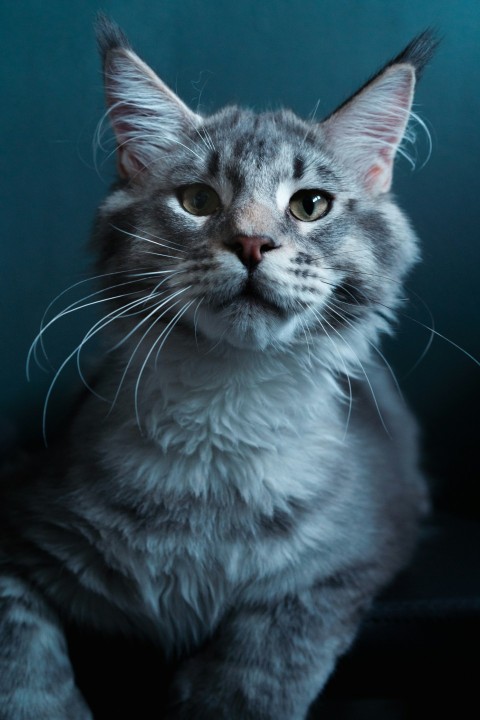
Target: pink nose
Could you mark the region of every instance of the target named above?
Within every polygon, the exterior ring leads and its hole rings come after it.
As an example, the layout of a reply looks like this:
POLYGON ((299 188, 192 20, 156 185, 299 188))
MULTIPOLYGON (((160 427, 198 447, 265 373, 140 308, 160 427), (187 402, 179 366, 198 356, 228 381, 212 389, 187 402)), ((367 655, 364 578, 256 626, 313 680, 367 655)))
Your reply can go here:
POLYGON ((277 247, 273 240, 267 236, 257 236, 235 235, 227 245, 235 252, 241 261, 248 269, 253 269, 263 260, 264 253, 277 247))

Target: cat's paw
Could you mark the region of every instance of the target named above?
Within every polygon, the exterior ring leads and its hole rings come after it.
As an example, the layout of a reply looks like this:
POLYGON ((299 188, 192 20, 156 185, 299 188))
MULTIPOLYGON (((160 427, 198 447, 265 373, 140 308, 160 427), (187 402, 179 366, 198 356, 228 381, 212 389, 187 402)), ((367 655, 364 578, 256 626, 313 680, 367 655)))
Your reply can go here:
POLYGON ((216 676, 218 676, 218 669, 211 668, 208 670, 209 663, 202 664, 193 660, 186 662, 175 677, 171 694, 171 702, 165 720, 234 720, 243 716, 236 714, 234 708, 225 706, 223 696, 225 690, 217 686, 216 676))
POLYGON ((296 714, 291 703, 287 701, 280 702, 280 692, 265 678, 263 683, 258 681, 258 674, 247 669, 243 670, 236 666, 198 658, 187 661, 179 670, 174 680, 170 709, 165 720, 303 720, 304 714, 296 714))

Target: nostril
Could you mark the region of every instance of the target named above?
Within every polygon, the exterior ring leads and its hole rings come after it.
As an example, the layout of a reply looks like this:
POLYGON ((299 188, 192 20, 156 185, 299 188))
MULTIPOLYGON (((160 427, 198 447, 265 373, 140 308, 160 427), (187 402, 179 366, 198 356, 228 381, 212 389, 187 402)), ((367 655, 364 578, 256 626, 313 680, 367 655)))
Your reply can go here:
POLYGON ((237 256, 245 266, 251 269, 257 266, 262 260, 265 253, 279 246, 269 236, 252 236, 238 235, 233 237, 230 242, 225 243, 237 256))
POLYGON ((273 243, 265 243, 261 246, 260 251, 263 254, 268 251, 274 249, 278 246, 273 243))

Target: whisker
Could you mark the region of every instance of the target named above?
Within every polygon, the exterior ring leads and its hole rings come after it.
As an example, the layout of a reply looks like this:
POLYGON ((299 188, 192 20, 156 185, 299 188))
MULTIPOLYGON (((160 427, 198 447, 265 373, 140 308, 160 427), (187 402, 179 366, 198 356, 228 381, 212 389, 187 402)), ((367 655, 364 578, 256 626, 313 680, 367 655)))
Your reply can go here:
MULTIPOLYGON (((166 240, 166 239, 153 233, 152 231, 142 227, 142 233, 147 235, 157 240, 162 242, 160 243, 168 243, 169 246, 172 246, 172 249, 179 249, 185 252, 185 249, 183 245, 174 241, 170 239, 166 240)), ((133 224, 131 227, 135 227, 133 224)))
POLYGON ((345 442, 348 433, 353 405, 353 396, 350 375, 345 360, 325 327, 319 314, 315 308, 310 308, 317 319, 323 331, 326 335, 336 353, 340 359, 344 368, 344 374, 347 381, 349 393, 349 403, 344 433, 342 441, 345 442))
POLYGON ((351 329, 363 338, 373 349, 379 356, 387 368, 391 376, 398 393, 403 402, 405 402, 404 396, 392 367, 376 344, 374 343, 362 334, 359 329, 342 314, 331 304, 327 302, 326 307, 344 322, 349 325, 351 329))
POLYGON ((195 309, 193 317, 194 335, 197 348, 198 348, 198 337, 197 330, 198 316, 197 316, 199 308, 202 303, 204 299, 204 296, 202 296, 199 301, 195 309))
MULTIPOLYGON (((412 322, 426 329, 430 334, 427 344, 420 357, 415 363, 414 368, 422 361, 431 346, 433 340, 433 336, 439 337, 449 344, 453 346, 477 365, 480 366, 480 360, 473 355, 464 348, 432 327, 422 322, 401 310, 395 307, 391 307, 375 299, 375 305, 380 309, 385 309, 389 315, 395 314, 412 322)), ((428 306, 422 298, 416 292, 409 288, 405 289, 417 298, 422 304, 427 311, 431 319, 433 326, 434 322, 434 318, 428 306)), ((345 301, 336 300, 337 303, 348 305, 353 305, 345 301)), ((410 374, 413 370, 413 368, 407 373, 410 374)))
POLYGON ((353 349, 349 342, 332 326, 326 318, 322 318, 330 328, 342 341, 350 350, 352 354, 355 358, 364 376, 369 388, 378 416, 385 431, 389 437, 391 437, 390 433, 386 425, 377 400, 373 387, 366 371, 357 353, 353 349))
MULTIPOLYGON (((195 301, 195 299, 192 299, 171 319, 165 328, 162 332, 160 337, 165 336, 163 341, 156 353, 154 363, 155 369, 157 369, 158 361, 161 350, 164 345, 166 340, 172 331, 174 327, 189 308, 195 301), (164 333, 168 330, 167 334, 164 333)), ((155 345, 158 341, 158 338, 155 342, 155 345)))
MULTIPOLYGON (((113 410, 119 395, 129 369, 138 350, 145 338, 157 322, 168 312, 170 308, 167 308, 150 326, 142 336, 132 352, 124 370, 112 402, 110 412, 113 410)), ((164 306, 173 299, 182 293, 188 290, 192 286, 187 286, 170 295, 158 305, 139 323, 135 327, 135 331, 164 306)), ((128 334, 131 336, 132 332, 128 334)))
POLYGON ((310 367, 312 367, 312 361, 311 348, 307 333, 310 335, 310 339, 313 344, 313 340, 310 329, 308 325, 301 315, 297 315, 298 319, 302 327, 302 329, 305 339, 307 347, 308 353, 308 362, 310 367))
MULTIPOLYGON (((112 322, 121 317, 126 317, 131 310, 147 303, 156 297, 160 297, 164 292, 159 293, 154 290, 145 295, 121 306, 120 308, 116 308, 100 319, 91 327, 77 347, 67 357, 57 370, 48 390, 44 404, 42 424, 44 441, 47 446, 46 431, 46 419, 49 400, 59 376, 69 361, 76 355, 77 357, 77 366, 81 380, 90 391, 96 396, 103 400, 106 400, 96 392, 89 384, 84 376, 81 366, 80 358, 84 345, 112 322)), ((126 293, 112 296, 71 308, 67 311, 63 311, 50 321, 44 329, 46 330, 49 325, 60 317, 80 309, 101 303, 137 294, 137 292, 133 293, 126 293)), ((168 277, 157 284, 156 288, 168 280, 168 277)))
POLYGON ((59 293, 48 305, 42 317, 40 324, 40 330, 37 336, 33 342, 28 354, 26 364, 26 369, 27 379, 30 379, 29 374, 32 352, 36 363, 41 366, 37 356, 37 346, 38 340, 45 357, 48 363, 48 357, 45 349, 43 345, 42 332, 46 318, 50 310, 61 297, 70 291, 83 284, 114 275, 125 274, 129 271, 119 271, 104 273, 94 276, 89 277, 74 283, 59 293))
MULTIPOLYGON (((46 419, 49 402, 55 385, 61 373, 68 363, 76 354, 86 341, 97 334, 103 327, 103 325, 99 326, 99 323, 105 319, 104 317, 101 321, 97 322, 94 327, 95 329, 91 328, 81 342, 67 357, 61 364, 56 372, 47 392, 44 404, 42 418, 42 429, 43 439, 46 447, 48 447, 46 428, 46 419)), ((133 302, 141 302, 139 299, 133 302)))
POLYGON ((213 141, 211 136, 206 127, 207 126, 202 126, 206 137, 212 151, 215 151, 216 149, 213 141))
POLYGON ((139 254, 145 254, 152 255, 158 257, 162 257, 171 258, 177 260, 183 260, 183 258, 180 258, 162 253, 160 253, 152 251, 140 250, 135 251, 139 254))
POLYGON ((197 133, 205 146, 209 150, 215 151, 215 147, 206 127, 203 124, 199 127, 194 125, 194 128, 197 133), (203 130, 203 134, 202 136, 201 130, 203 130))
MULTIPOLYGON (((173 297, 178 293, 174 293, 173 295, 170 295, 159 305, 156 303, 151 312, 138 323, 135 326, 132 330, 111 348, 109 352, 113 352, 115 351, 127 342, 130 337, 147 321, 152 314, 161 307, 173 297)), ((162 291, 161 293, 157 293, 156 297, 162 297, 166 291, 162 291)), ((159 283, 156 287, 158 288, 162 283, 159 283)))
POLYGON ((427 330, 433 335, 442 339, 446 342, 454 347, 476 364, 478 366, 480 366, 480 360, 478 359, 469 352, 449 338, 436 330, 432 328, 412 317, 403 313, 402 314, 403 316, 427 330))
POLYGON ((309 116, 309 118, 310 122, 314 122, 319 106, 321 101, 319 97, 312 111, 309 116))
MULTIPOLYGON (((157 351, 155 362, 155 367, 157 363, 159 354, 161 351, 167 339, 177 323, 196 299, 192 299, 178 311, 165 327, 157 339, 155 340, 146 356, 139 372, 135 386, 134 396, 135 400, 135 413, 138 426, 141 432, 141 426, 139 408, 138 395, 141 379, 146 366, 157 344, 161 341, 161 343, 157 351)), ((176 305, 181 301, 177 301, 176 305)))
MULTIPOLYGON (((95 323, 86 334, 78 347, 76 352, 77 360, 77 369, 80 377, 85 386, 96 396, 101 399, 107 401, 105 398, 94 391, 84 377, 81 367, 81 353, 85 344, 95 335, 116 320, 126 317, 131 317, 145 312, 145 307, 132 313, 131 309, 144 305, 148 302, 164 295, 164 291, 150 294, 112 311, 95 323)), ((138 325, 132 331, 108 352, 112 352, 122 345, 125 340, 137 329, 138 325)))
MULTIPOLYGON (((164 242, 160 242, 157 240, 153 240, 149 238, 146 238, 136 233, 133 233, 123 229, 111 223, 110 222, 110 227, 130 237, 146 242, 151 243, 160 247, 164 247, 171 250, 175 250, 177 252, 181 252, 185 254, 186 251, 182 249, 176 247, 172 247, 164 242)), ((179 259, 174 256, 165 255, 165 257, 175 257, 175 259, 179 259)))
POLYGON ((138 293, 140 291, 135 291, 133 292, 123 293, 94 301, 78 305, 77 303, 83 301, 77 301, 66 309, 59 313, 44 326, 34 340, 27 355, 27 379, 30 380, 30 365, 32 353, 35 353, 35 348, 40 339, 48 329, 49 327, 60 319, 74 312, 106 302, 124 297, 127 297, 138 293))
MULTIPOLYGON (((151 135, 147 133, 142 134, 139 132, 131 132, 129 137, 120 143, 116 142, 114 149, 107 155, 106 160, 108 160, 121 149, 132 142, 137 143, 141 143, 142 140, 147 140, 147 142, 151 142, 151 135)), ((170 136, 168 140, 169 143, 173 143, 182 147, 200 160, 203 160, 202 156, 197 153, 190 147, 178 140, 170 136)), ((123 101, 119 101, 111 105, 108 110, 105 117, 109 115, 119 107, 123 106, 123 101)), ((149 164, 147 163, 142 166, 145 168, 159 160, 156 158, 149 164)), ((133 175, 133 179, 142 172, 142 169, 133 175)))

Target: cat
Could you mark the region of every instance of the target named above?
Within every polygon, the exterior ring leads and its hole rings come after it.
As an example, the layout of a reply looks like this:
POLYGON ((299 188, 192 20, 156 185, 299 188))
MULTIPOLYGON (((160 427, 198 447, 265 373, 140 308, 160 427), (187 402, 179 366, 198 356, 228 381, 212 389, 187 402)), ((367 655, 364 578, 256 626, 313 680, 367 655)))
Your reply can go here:
POLYGON ((96 382, 69 429, 68 438, 23 473, 4 478, 1 485, 0 660, 0 717, 4 720, 86 720, 94 716, 76 685, 62 628, 71 621, 87 628, 144 638, 177 661, 168 719, 302 720, 353 639, 376 594, 408 561, 430 501, 418 461, 418 426, 400 398, 378 348, 382 333, 389 332, 402 298, 402 281, 419 257, 417 237, 390 193, 394 160, 407 131, 415 83, 437 44, 430 30, 423 33, 323 122, 304 121, 288 110, 260 114, 230 106, 206 118, 192 111, 137 57, 119 26, 102 16, 96 28, 103 61, 107 107, 117 144, 118 181, 99 210, 93 237, 100 290, 66 308, 66 314, 94 302, 108 308, 77 348, 99 333, 105 336, 106 353, 96 382))

